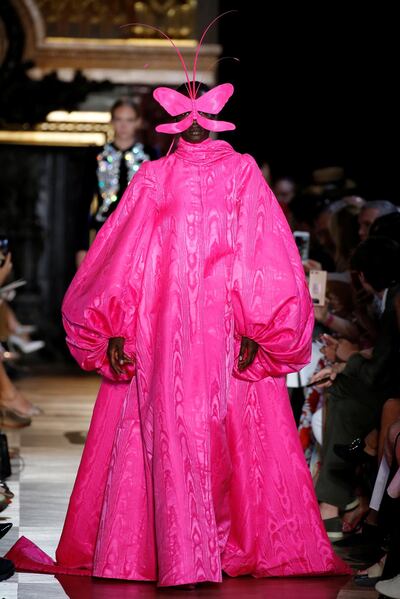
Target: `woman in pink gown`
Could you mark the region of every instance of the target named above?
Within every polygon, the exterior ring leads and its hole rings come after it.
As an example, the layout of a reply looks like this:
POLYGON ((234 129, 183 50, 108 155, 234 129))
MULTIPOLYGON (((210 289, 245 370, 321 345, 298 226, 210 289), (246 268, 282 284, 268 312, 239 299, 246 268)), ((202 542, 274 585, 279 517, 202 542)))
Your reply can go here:
POLYGON ((208 139, 215 112, 233 91, 221 85, 198 107, 192 97, 188 112, 180 98, 157 97, 168 110, 176 100, 175 115, 185 112, 175 125, 160 126, 174 131, 190 121, 174 153, 157 161, 144 163, 130 184, 118 208, 102 228, 64 298, 63 313, 68 345, 82 368, 99 372, 103 378, 67 515, 55 563, 23 537, 8 555, 21 569, 86 574, 100 577, 154 581, 163 586, 222 580, 222 571, 232 576, 250 574, 256 577, 347 573, 347 568, 334 554, 320 518, 311 478, 301 449, 285 385, 285 374, 301 369, 309 360, 313 312, 299 254, 282 211, 252 157, 235 152, 227 142, 208 139), (117 369, 111 367, 107 354, 110 339, 119 338, 130 361, 123 361, 117 369), (253 340, 242 348, 257 348, 247 369, 240 366, 239 354, 243 338, 253 340))

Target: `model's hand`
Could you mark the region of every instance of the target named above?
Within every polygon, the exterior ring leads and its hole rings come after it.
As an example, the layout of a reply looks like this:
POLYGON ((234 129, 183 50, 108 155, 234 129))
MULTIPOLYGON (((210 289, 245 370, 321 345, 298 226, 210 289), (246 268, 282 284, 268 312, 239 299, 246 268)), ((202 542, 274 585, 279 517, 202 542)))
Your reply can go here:
POLYGON ((241 345, 240 350, 238 361, 238 370, 242 371, 252 364, 256 356, 258 349, 259 345, 253 340, 246 337, 242 337, 241 345))
POLYGON ((135 361, 128 356, 124 353, 124 347, 125 339, 122 337, 113 337, 115 338, 110 338, 108 344, 107 355, 111 368, 115 374, 120 375, 124 374, 123 366, 126 364, 131 364, 135 361))

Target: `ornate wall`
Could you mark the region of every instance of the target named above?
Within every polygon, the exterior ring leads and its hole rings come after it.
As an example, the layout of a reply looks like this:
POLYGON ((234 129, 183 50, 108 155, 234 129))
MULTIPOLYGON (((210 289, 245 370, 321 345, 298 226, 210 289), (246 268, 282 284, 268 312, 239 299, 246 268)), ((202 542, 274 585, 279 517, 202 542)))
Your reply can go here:
MULTIPOLYGON (((39 323, 53 354, 63 351, 64 345, 60 317, 60 309, 62 298, 74 272, 74 225, 81 200, 84 195, 85 167, 106 139, 108 110, 117 96, 129 94, 142 102, 150 134, 153 130, 152 121, 157 118, 156 106, 151 99, 151 90, 158 84, 181 84, 184 80, 181 65, 169 42, 142 26, 120 27, 125 24, 141 21, 163 29, 174 38, 188 64, 192 63, 199 33, 216 14, 218 2, 210 0, 152 0, 138 2, 125 0, 0 0, 0 143, 0 234, 9 236, 16 276, 24 278, 29 282, 13 303, 24 321, 39 323), (68 111, 55 120, 46 115, 56 109, 68 111), (91 110, 89 118, 82 111, 91 110)), ((198 74, 203 81, 214 83, 216 62, 219 52, 213 31, 201 53, 198 74)), ((153 137, 150 142, 163 142, 153 137)))
MULTIPOLYGON (((173 38, 190 66, 192 62, 199 34, 203 24, 215 16, 217 2, 190 0, 149 0, 145 1, 117 0, 102 2, 95 0, 13 0, 13 4, 18 11, 26 33, 25 59, 33 60, 36 66, 32 74, 37 78, 56 68, 63 79, 71 78, 74 69, 79 69, 92 80, 108 79, 115 82, 166 83, 178 83, 182 81, 182 70, 178 59, 169 42, 149 28, 128 23, 140 22, 160 28, 173 38)), ((208 41, 204 46, 200 58, 199 77, 210 83, 214 82, 215 69, 213 65, 219 53, 219 46, 208 41)))

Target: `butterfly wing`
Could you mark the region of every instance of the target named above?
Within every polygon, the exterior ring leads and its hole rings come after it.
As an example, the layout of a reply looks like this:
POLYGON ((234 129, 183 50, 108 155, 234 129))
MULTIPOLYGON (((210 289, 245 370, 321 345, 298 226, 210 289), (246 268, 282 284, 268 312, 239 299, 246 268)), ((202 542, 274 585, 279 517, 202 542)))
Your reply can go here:
POLYGON ((227 83, 216 86, 195 100, 196 107, 197 111, 213 114, 218 114, 231 96, 234 90, 233 85, 227 83))
POLYGON ((156 131, 160 133, 178 134, 187 129, 192 124, 193 120, 193 115, 189 114, 186 118, 180 121, 171 123, 163 124, 156 126, 156 131))
POLYGON ((153 95, 155 99, 172 117, 183 113, 192 111, 193 107, 191 99, 173 89, 165 87, 159 87, 154 90, 153 95))
POLYGON ((212 120, 202 116, 198 114, 197 120, 200 126, 210 131, 218 132, 237 129, 234 124, 226 121, 212 120))

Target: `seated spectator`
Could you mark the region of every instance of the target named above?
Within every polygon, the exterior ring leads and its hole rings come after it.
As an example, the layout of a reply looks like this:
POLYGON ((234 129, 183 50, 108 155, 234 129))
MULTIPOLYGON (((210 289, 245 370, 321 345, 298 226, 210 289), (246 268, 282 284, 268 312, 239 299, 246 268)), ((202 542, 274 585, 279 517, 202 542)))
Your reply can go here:
POLYGON ((365 570, 359 571, 355 577, 355 583, 360 586, 371 587, 375 585, 376 590, 389 597, 400 597, 400 475, 400 419, 398 418, 386 432, 384 454, 381 461, 380 474, 377 478, 371 500, 371 509, 377 510, 376 528, 378 532, 376 536, 377 542, 381 544, 381 557, 377 562, 365 570))
POLYGON ((363 437, 374 428, 378 428, 383 404, 389 398, 399 396, 398 365, 398 354, 400 347, 400 337, 396 319, 395 300, 400 291, 399 280, 400 246, 391 240, 380 238, 369 238, 356 249, 351 261, 352 268, 359 273, 359 279, 364 288, 375 296, 380 305, 381 315, 378 334, 374 348, 369 352, 363 351, 352 354, 347 362, 340 362, 324 369, 313 377, 312 382, 317 382, 325 377, 330 376, 329 381, 320 386, 328 387, 326 427, 323 440, 323 459, 320 473, 316 488, 317 496, 320 502, 321 515, 332 538, 340 536, 342 525, 338 512, 354 501, 355 496, 354 481, 354 468, 336 455, 334 451, 334 445, 350 443, 355 437, 363 437))
POLYGON ((316 234, 315 227, 316 220, 321 213, 325 211, 330 202, 327 198, 325 198, 311 194, 306 194, 302 193, 294 198, 290 203, 291 217, 291 226, 292 230, 305 231, 310 233, 310 260, 319 263, 319 267, 310 263, 310 269, 315 268, 321 268, 328 271, 334 271, 335 267, 331 252, 327 251, 320 242, 316 234))
MULTIPOLYGON (((41 413, 40 409, 25 398, 14 385, 8 376, 2 363, 9 358, 9 354, 0 343, 0 427, 9 428, 19 428, 27 426, 31 423, 31 416, 41 413)), ((4 258, 2 265, 0 267, 0 287, 5 283, 12 270, 12 258, 10 252, 4 258)), ((0 298, 0 308, 2 308, 2 301, 0 298)))
POLYGON ((272 185, 272 189, 278 201, 280 206, 289 222, 289 225, 292 219, 290 205, 296 194, 296 183, 291 177, 286 176, 277 178, 272 185))
POLYGON ((327 206, 320 212, 315 221, 315 234, 320 244, 332 257, 335 263, 335 272, 343 272, 349 269, 349 259, 352 251, 357 245, 359 241, 358 232, 358 223, 357 218, 364 203, 363 199, 356 196, 347 196, 327 206))
POLYGON ((394 213, 398 213, 398 208, 390 202, 385 200, 378 200, 365 203, 361 210, 358 218, 359 226, 359 236, 361 241, 364 241, 369 235, 369 231, 374 222, 380 217, 394 213))
POLYGON ((369 236, 373 236, 386 237, 400 243, 400 211, 396 210, 396 212, 392 212, 388 214, 378 217, 372 224, 369 230, 369 236))
POLYGON ((269 164, 266 160, 263 160, 260 165, 260 169, 263 176, 268 185, 271 186, 272 184, 272 177, 271 168, 269 164))

